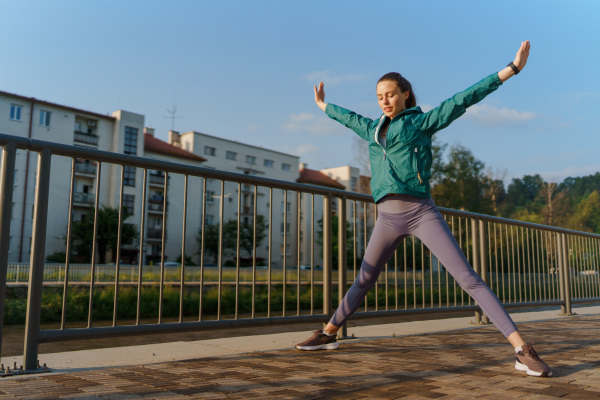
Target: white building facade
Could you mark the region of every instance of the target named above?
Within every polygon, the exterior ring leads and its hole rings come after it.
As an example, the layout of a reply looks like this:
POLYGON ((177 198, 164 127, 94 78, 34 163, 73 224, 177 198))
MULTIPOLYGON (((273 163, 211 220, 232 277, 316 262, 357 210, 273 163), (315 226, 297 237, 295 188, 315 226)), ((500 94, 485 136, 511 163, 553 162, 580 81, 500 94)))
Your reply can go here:
MULTIPOLYGON (((298 248, 296 239, 298 226, 297 205, 297 196, 295 192, 287 192, 287 199, 285 191, 259 186, 255 193, 255 186, 224 181, 222 187, 219 179, 206 179, 206 206, 204 221, 206 225, 216 225, 238 220, 238 203, 240 224, 245 224, 253 226, 255 202, 257 216, 261 216, 267 224, 271 221, 271 240, 269 244, 268 228, 261 233, 265 236, 256 250, 257 263, 265 265, 270 260, 272 266, 277 267, 296 265, 298 248), (221 215, 221 201, 224 209, 221 215)), ((298 173, 299 157, 276 151, 194 131, 181 133, 169 132, 169 143, 207 159, 202 167, 230 172, 291 182, 297 181, 298 173)), ((240 258, 249 261, 254 255, 250 249, 240 249, 240 258)), ((229 249, 225 259, 235 263, 237 249, 229 249)), ((196 207, 201 207, 202 199, 198 199, 196 207)))
MULTIPOLYGON (((298 177, 299 157, 193 131, 180 134, 170 131, 168 143, 156 138, 153 129, 145 127, 145 116, 121 110, 106 115, 0 91, 0 133, 89 148, 139 156, 292 182, 298 177)), ((139 231, 142 224, 142 206, 145 201, 143 258, 145 264, 161 262, 163 227, 165 226, 165 261, 174 261, 182 254, 183 226, 184 180, 183 175, 173 174, 167 178, 167 203, 165 209, 165 173, 160 171, 148 171, 146 196, 143 200, 143 169, 124 166, 123 205, 132 215, 124 222, 134 224, 139 231)), ((203 220, 206 226, 218 224, 221 219, 219 202, 224 199, 222 221, 238 220, 238 198, 240 198, 240 223, 252 224, 254 216, 254 186, 242 185, 238 195, 238 183, 225 182, 222 194, 220 180, 208 179, 203 193, 203 178, 189 177, 186 216, 185 253, 198 263, 200 250, 198 239, 203 220), (201 209, 206 196, 206 210, 201 209)), ((297 254, 297 238, 296 194, 290 192, 284 206, 284 191, 258 187, 256 203, 257 214, 272 223, 271 246, 266 236, 255 253, 262 264, 271 260, 273 266, 291 265, 297 254)), ((9 262, 28 262, 30 258, 37 156, 20 149, 17 154, 11 225, 9 262)), ((98 189, 100 206, 118 208, 121 182, 121 166, 76 158, 74 165, 74 187, 72 221, 80 221, 85 214, 92 212, 98 189), (100 183, 96 179, 100 167, 100 183)), ((65 251, 68 222, 72 158, 52 155, 52 166, 46 248, 46 256, 65 251)), ((120 257, 125 262, 138 263, 140 242, 125 246, 120 257)), ((235 255, 229 250, 222 261, 235 262, 235 255)), ((252 255, 242 249, 239 256, 249 259, 252 255)), ((114 255, 108 253, 107 262, 113 261, 114 255)))
MULTIPOLYGON (((145 117, 136 113, 120 110, 108 115, 101 114, 19 95, 0 91, 0 133, 87 148, 140 156, 159 157, 161 152, 145 151, 144 129, 145 117)), ((118 208, 121 182, 121 166, 112 164, 99 165, 95 161, 76 158, 65 157, 52 155, 46 246, 46 256, 65 251, 69 214, 69 199, 71 184, 71 170, 73 165, 74 183, 72 221, 80 221, 84 215, 93 212, 97 189, 100 207, 118 208), (97 174, 100 167, 100 182, 97 174)), ((10 238, 9 263, 27 263, 30 259, 37 160, 37 155, 18 149, 16 160, 10 238)), ((123 205, 132 215, 123 222, 134 224, 140 231, 142 206, 143 170, 124 166, 123 205)), ((146 262, 161 249, 153 245, 154 238, 146 232, 143 253, 146 262)), ((136 262, 140 246, 139 242, 125 247, 123 254, 127 262, 136 262)), ((148 198, 145 218, 152 221, 152 214, 163 214, 154 212, 148 198)), ((193 158, 199 166, 203 159, 185 151, 193 158)), ((167 157, 172 161, 190 160, 183 157, 167 157)), ((112 261, 113 255, 107 254, 107 261, 112 261)), ((149 183, 149 188, 156 185, 149 183)))

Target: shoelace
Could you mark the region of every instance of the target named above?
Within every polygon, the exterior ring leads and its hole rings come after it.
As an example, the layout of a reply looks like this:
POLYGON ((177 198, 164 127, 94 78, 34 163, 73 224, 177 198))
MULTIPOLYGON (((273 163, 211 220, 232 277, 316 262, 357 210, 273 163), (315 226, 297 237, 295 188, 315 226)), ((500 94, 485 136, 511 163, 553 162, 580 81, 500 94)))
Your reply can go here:
POLYGON ((319 331, 315 331, 313 337, 318 338, 320 338, 325 337, 330 338, 335 335, 330 336, 325 333, 323 333, 325 332, 321 330, 319 331))
POLYGON ((534 349, 533 347, 533 343, 532 342, 530 349, 529 347, 528 353, 529 357, 535 361, 541 361, 541 360, 537 353, 534 349))

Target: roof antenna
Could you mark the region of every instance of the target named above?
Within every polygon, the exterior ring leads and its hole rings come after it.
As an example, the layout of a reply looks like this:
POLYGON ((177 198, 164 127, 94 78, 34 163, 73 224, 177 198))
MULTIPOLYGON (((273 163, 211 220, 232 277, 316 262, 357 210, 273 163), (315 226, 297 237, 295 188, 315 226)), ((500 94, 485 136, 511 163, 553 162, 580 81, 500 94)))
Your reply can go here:
POLYGON ((174 105, 172 110, 167 109, 166 111, 170 114, 170 116, 166 116, 163 118, 170 118, 171 120, 171 130, 174 131, 175 131, 174 126, 175 128, 175 119, 179 118, 183 118, 181 116, 177 117, 176 114, 176 110, 177 112, 176 106, 174 105))

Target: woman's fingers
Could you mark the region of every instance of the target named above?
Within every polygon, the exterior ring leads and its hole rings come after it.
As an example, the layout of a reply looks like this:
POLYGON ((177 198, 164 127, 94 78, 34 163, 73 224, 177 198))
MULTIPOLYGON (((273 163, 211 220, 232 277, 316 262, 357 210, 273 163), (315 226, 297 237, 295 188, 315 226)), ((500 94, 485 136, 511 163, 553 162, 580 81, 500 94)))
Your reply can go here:
POLYGON ((315 92, 315 101, 324 101, 325 94, 324 91, 324 86, 323 82, 320 82, 317 88, 316 84, 314 88, 315 92))
POLYGON ((527 61, 529 54, 530 46, 530 42, 528 41, 523 41, 517 53, 515 58, 514 63, 517 67, 519 70, 523 69, 527 62, 527 61))

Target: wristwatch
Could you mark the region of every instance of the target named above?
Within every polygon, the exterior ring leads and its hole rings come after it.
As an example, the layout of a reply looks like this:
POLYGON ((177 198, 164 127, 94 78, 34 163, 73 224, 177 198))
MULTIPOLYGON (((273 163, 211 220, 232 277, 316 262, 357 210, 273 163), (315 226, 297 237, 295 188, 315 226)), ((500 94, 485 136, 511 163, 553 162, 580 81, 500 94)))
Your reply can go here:
POLYGON ((513 70, 513 71, 516 76, 520 71, 515 65, 512 61, 506 66, 509 67, 513 70))

